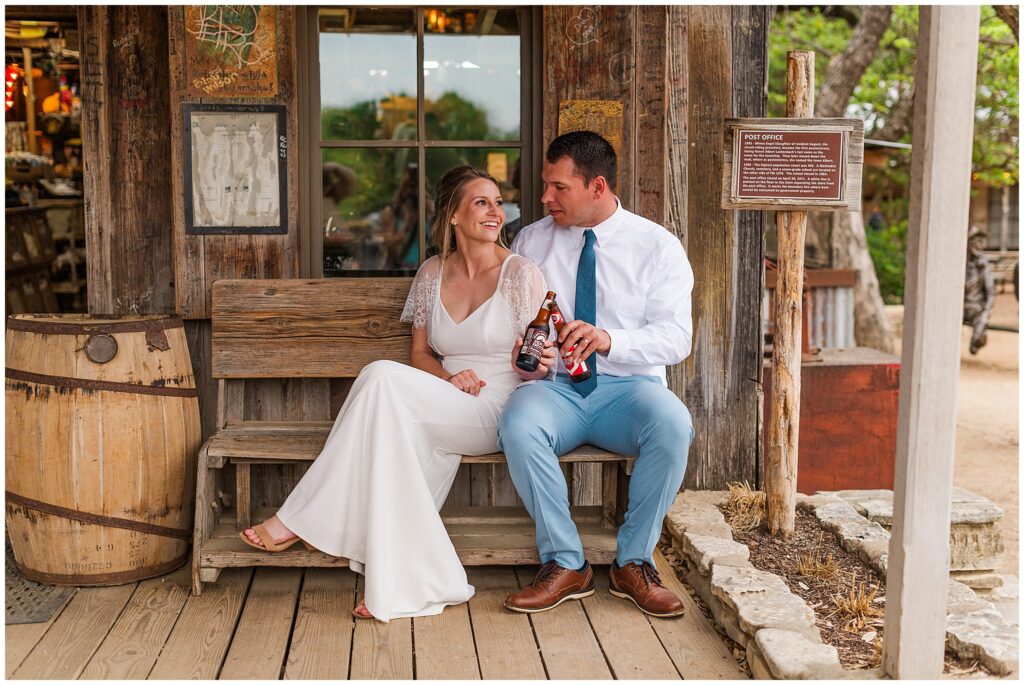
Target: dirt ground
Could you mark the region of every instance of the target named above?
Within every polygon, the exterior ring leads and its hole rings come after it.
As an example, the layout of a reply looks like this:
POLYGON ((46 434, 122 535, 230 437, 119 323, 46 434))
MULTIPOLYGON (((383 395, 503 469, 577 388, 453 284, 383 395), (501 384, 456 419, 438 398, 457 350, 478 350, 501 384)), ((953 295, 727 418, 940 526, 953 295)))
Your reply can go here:
MULTIPOLYGON (((975 355, 969 353, 970 329, 964 325, 961 330, 961 361, 957 400, 957 438, 954 484, 993 500, 1005 512, 1001 524, 1006 548, 998 572, 1019 576, 1019 333, 988 331, 988 344, 975 355)), ((1019 307, 1011 291, 997 295, 990 324, 1019 328, 1019 307)))

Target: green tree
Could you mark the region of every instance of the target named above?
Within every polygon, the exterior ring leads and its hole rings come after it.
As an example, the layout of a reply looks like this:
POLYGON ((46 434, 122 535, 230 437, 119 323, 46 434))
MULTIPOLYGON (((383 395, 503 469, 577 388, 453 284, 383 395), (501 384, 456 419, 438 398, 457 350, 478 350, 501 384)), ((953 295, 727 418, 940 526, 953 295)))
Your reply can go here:
MULTIPOLYGON (((973 178, 997 187, 1017 185, 1019 177, 1019 54, 1015 28, 1008 25, 992 6, 982 6, 981 11, 973 157, 973 178)), ((916 6, 895 6, 870 64, 864 70, 846 103, 845 115, 864 118, 866 138, 910 144, 919 12, 916 6)), ((769 116, 785 116, 786 51, 796 49, 815 50, 815 85, 820 89, 849 43, 864 12, 860 7, 793 7, 780 9, 773 20, 770 41, 769 116)), ((902 298, 906 222, 909 208, 906 196, 909 185, 910 157, 908 150, 890 153, 883 167, 865 167, 865 185, 879 190, 878 202, 888 229, 868 235, 869 245, 886 301, 902 298)))

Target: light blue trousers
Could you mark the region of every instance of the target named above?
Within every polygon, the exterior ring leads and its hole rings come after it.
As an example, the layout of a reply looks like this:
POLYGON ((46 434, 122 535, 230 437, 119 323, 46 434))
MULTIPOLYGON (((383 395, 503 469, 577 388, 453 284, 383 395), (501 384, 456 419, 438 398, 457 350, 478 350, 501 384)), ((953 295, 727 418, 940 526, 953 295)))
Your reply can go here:
POLYGON ((499 446, 505 454, 513 481, 536 525, 536 541, 541 562, 555 561, 564 568, 577 569, 585 563, 583 546, 569 510, 568 485, 556 457, 586 443, 617 453, 637 456, 628 491, 628 508, 617 538, 617 561, 620 566, 631 562, 653 562, 653 552, 661 533, 663 520, 682 483, 694 430, 689 412, 677 396, 663 386, 657 378, 641 376, 618 377, 599 374, 597 387, 586 399, 575 392, 567 376, 524 385, 513 392, 503 412, 499 429, 499 446))

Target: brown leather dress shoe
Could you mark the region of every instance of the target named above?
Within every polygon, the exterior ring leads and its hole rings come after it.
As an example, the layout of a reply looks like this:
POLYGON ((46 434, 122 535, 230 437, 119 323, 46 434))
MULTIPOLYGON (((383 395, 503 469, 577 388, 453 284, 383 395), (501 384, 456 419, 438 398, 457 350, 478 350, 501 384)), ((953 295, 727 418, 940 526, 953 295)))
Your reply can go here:
POLYGON ((647 563, 629 563, 618 569, 614 563, 610 567, 610 593, 614 596, 631 600, 646 614, 661 618, 682 616, 685 610, 682 602, 674 593, 663 585, 655 568, 647 563))
POLYGON ((535 613, 551 609, 568 600, 585 598, 594 594, 593 568, 588 563, 582 572, 566 569, 551 561, 542 565, 533 582, 528 586, 508 596, 503 603, 506 609, 522 613, 535 613))

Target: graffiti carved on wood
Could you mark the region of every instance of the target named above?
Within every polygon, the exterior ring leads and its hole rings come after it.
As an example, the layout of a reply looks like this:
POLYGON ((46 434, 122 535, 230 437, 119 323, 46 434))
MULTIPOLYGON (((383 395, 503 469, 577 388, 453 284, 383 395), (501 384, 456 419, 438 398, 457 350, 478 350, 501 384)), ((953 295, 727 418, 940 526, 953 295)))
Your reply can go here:
POLYGON ((243 98, 252 97, 274 97, 277 93, 276 22, 276 7, 261 5, 247 6, 243 5, 221 6, 202 6, 189 6, 185 8, 185 48, 186 78, 190 96, 243 98))

